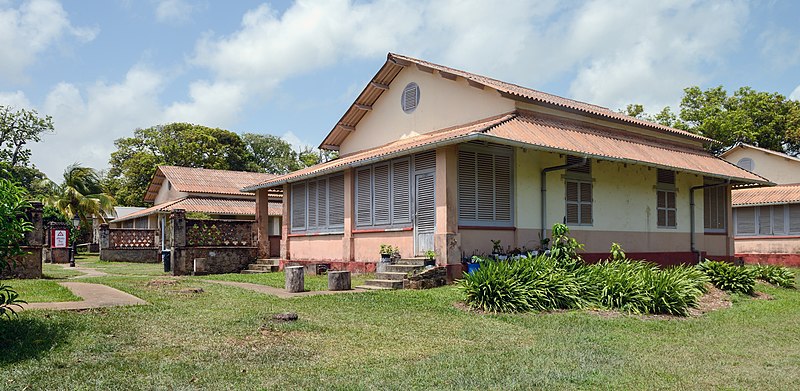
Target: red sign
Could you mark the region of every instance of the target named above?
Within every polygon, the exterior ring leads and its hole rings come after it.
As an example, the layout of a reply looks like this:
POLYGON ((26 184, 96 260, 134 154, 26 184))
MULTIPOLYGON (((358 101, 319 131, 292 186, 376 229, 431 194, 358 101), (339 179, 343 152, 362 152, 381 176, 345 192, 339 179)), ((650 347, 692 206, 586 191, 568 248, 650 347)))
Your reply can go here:
POLYGON ((51 230, 51 248, 67 248, 68 246, 69 231, 61 229, 51 230))

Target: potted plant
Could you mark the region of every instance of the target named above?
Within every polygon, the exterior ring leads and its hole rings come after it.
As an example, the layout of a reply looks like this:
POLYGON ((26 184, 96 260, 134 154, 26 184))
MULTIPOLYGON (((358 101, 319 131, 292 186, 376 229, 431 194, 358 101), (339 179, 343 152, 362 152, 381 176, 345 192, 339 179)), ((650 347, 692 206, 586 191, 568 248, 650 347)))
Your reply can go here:
POLYGON ((480 267, 480 257, 476 256, 472 256, 472 258, 468 261, 466 265, 467 267, 467 274, 471 274, 477 271, 480 267))
POLYGON ((427 250, 426 252, 425 250, 425 257, 424 266, 435 266, 435 261, 436 255, 435 251, 431 250, 427 250))
POLYGON ((503 250, 501 244, 501 240, 491 240, 491 241, 493 245, 491 255, 494 259, 497 259, 503 254, 503 250))
POLYGON ((391 258, 394 253, 398 252, 398 249, 388 244, 381 244, 380 247, 381 262, 390 262, 391 258))

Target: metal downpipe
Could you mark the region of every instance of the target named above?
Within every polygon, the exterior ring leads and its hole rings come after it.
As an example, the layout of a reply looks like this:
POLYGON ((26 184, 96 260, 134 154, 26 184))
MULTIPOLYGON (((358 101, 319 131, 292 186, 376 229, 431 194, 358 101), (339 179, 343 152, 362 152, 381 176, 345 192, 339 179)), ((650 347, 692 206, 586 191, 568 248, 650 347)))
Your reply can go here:
POLYGON ((541 194, 541 239, 545 239, 546 235, 547 224, 546 221, 546 201, 547 183, 546 181, 547 173, 559 170, 564 170, 585 165, 588 160, 588 156, 583 156, 581 162, 577 163, 560 165, 545 168, 540 172, 541 194))

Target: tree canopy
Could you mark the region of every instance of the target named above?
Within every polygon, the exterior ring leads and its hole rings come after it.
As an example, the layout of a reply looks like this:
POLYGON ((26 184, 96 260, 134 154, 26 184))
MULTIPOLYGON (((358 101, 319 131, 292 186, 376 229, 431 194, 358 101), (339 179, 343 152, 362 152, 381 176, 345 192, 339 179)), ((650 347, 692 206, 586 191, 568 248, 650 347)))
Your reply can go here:
POLYGON ((63 182, 54 189, 51 196, 45 200, 47 204, 56 208, 68 218, 79 216, 82 228, 91 226, 91 217, 106 217, 112 214, 115 203, 114 198, 104 192, 99 175, 94 169, 75 163, 66 168, 63 175, 63 182))
POLYGON ((23 109, 15 110, 8 106, 0 106, 0 178, 9 179, 22 185, 33 198, 40 198, 46 194, 47 187, 42 185, 47 177, 30 163, 31 150, 27 147, 29 143, 41 141, 41 137, 54 129, 51 116, 40 117, 37 111, 23 109))
POLYGON ((674 114, 668 106, 655 115, 648 115, 641 104, 629 104, 623 112, 629 115, 688 131, 717 140, 720 144, 711 145, 710 150, 715 153, 723 151, 740 142, 793 155, 800 155, 800 102, 788 99, 781 94, 756 91, 749 87, 742 87, 730 95, 720 86, 703 90, 696 86, 685 88, 678 115, 674 114))

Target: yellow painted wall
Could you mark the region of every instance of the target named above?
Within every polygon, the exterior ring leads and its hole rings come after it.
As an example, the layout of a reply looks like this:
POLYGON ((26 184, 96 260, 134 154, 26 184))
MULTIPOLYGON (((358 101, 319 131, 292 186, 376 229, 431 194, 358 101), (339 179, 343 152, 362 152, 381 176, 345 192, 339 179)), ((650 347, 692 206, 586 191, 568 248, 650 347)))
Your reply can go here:
POLYGON ((747 157, 753 159, 753 172, 778 184, 787 184, 800 183, 800 161, 787 157, 778 156, 762 151, 745 147, 743 148, 737 147, 724 157, 726 160, 736 165, 740 159, 747 157))
POLYGON ((385 91, 357 126, 355 131, 346 138, 340 147, 340 153, 344 155, 416 135, 471 122, 515 110, 514 101, 501 97, 497 91, 487 88, 483 90, 469 86, 465 80, 460 78, 455 81, 443 78, 436 72, 432 74, 419 70, 411 65, 402 70, 391 84, 389 90, 385 91), (420 88, 420 99, 418 107, 411 113, 407 114, 402 110, 401 101, 402 92, 409 82, 416 82, 420 88))
POLYGON ((170 190, 169 180, 165 179, 161 186, 157 195, 154 201, 154 205, 155 205, 185 197, 189 194, 177 191, 173 186, 170 190))

